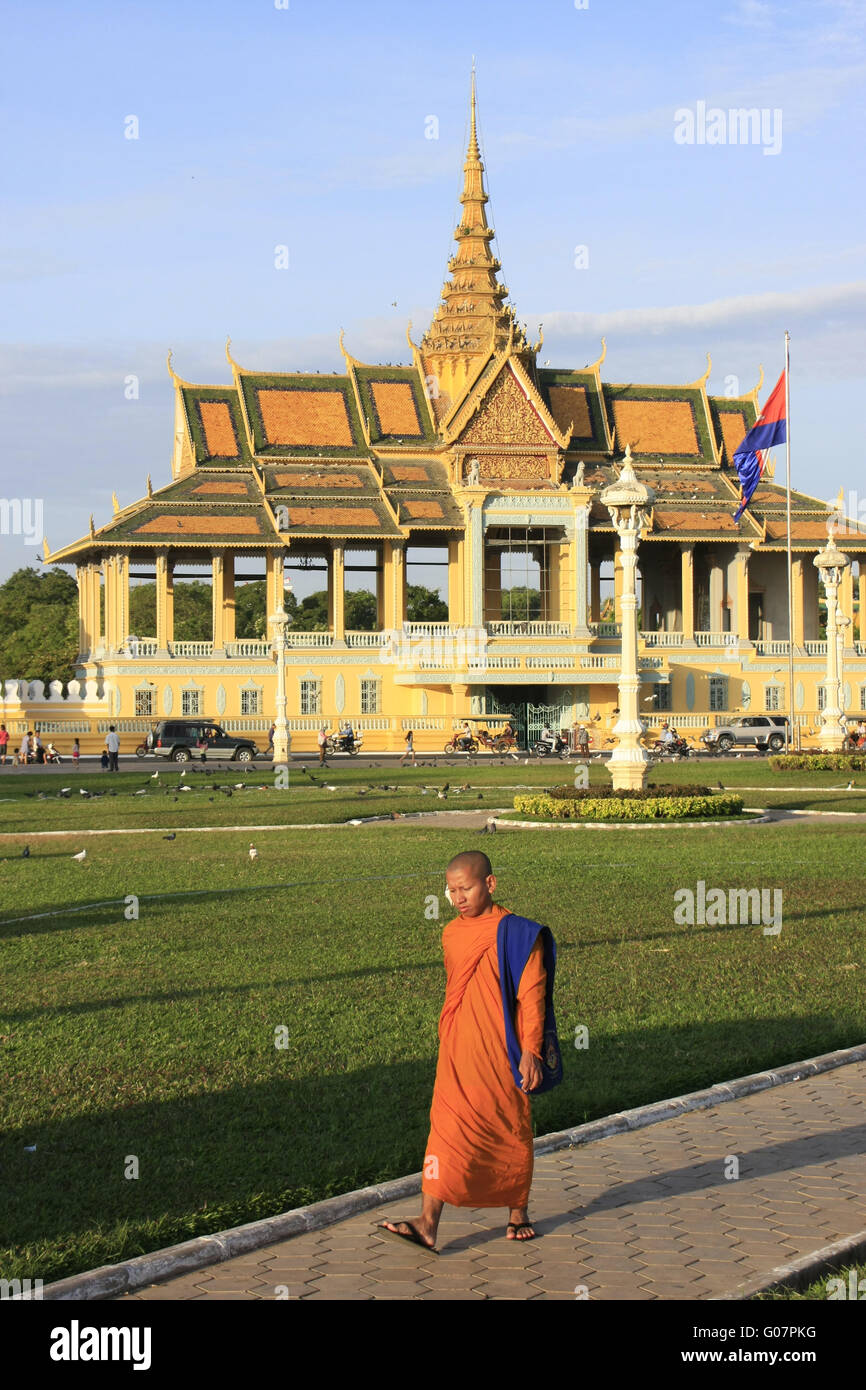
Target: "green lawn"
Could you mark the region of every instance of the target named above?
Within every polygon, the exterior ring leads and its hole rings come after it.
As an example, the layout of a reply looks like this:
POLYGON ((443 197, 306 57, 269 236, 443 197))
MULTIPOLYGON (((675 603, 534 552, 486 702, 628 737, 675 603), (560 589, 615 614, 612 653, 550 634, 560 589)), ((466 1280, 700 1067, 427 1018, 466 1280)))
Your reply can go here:
MULTIPOLYGON (((559 945, 556 1004, 567 1069, 564 1085, 534 1104, 538 1134, 863 1040, 862 827, 841 823, 767 830, 655 830, 652 837, 503 833, 495 838, 426 827, 358 828, 337 834, 282 830, 162 836, 89 836, 84 864, 72 861, 82 837, 0 839, 3 893, 0 915, 3 1011, 0 1015, 0 1169, 4 1179, 2 1276, 50 1279, 420 1168, 426 1139, 443 985, 440 933, 450 913, 442 892, 444 864, 467 845, 490 851, 500 882, 498 900, 550 925, 559 945), (773 938, 756 926, 677 926, 673 919, 673 892, 702 878, 709 886, 784 887, 783 929, 773 938), (577 1024, 589 1026, 589 1050, 567 1050, 577 1024), (125 920, 124 899, 139 897, 139 919, 125 920), (138 1158, 139 1178, 123 1177, 129 1155, 138 1158), (273 1046, 279 1025, 287 1026, 287 1048, 273 1046), (433 894, 440 895, 441 918, 431 917, 433 894), (260 853, 254 864, 246 853, 251 837, 260 853)), ((59 787, 54 777, 10 777, 1 787, 0 830, 171 823, 276 819, 285 797, 285 820, 351 816, 372 772, 349 765, 326 772, 338 794, 301 786, 286 793, 247 791, 210 803, 211 791, 133 798, 151 769, 112 778, 117 796, 77 803, 12 794, 59 787)), ((404 791, 380 794, 387 805, 418 802, 421 783, 483 786, 490 805, 508 804, 495 781, 548 786, 565 768, 501 768, 372 770, 404 791)), ((97 773, 80 779, 101 789, 110 779, 97 773)))
MULTIPOLYGON (((798 1290, 788 1286, 756 1295, 754 1301, 796 1301, 813 1300, 827 1301, 831 1292, 834 1296, 834 1300, 849 1301, 852 1293, 851 1270, 855 1272, 857 1282, 866 1281, 866 1263, 853 1264, 849 1261, 833 1268, 802 1290, 798 1290), (829 1281, 842 1280, 842 1287, 829 1281)), ((866 1282, 863 1289, 858 1289, 856 1294, 857 1300, 863 1300, 866 1295, 866 1282)))

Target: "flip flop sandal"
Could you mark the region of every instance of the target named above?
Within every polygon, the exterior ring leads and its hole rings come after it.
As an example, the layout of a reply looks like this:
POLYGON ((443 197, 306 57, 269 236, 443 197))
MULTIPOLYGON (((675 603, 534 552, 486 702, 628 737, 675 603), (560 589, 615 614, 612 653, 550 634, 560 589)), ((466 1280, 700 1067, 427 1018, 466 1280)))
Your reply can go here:
POLYGON ((404 1233, 391 1230, 382 1223, 377 1223, 377 1229, 382 1230, 385 1235, 393 1236, 402 1240, 407 1240, 420 1246, 429 1253, 439 1254, 440 1252, 426 1243, 411 1222, 407 1221, 402 1222, 409 1227, 409 1232, 404 1233))
MULTIPOLYGON (((507 1225, 507 1231, 513 1231, 515 1234, 511 1239, 515 1240, 519 1239, 517 1233, 525 1229, 534 1229, 532 1222, 516 1223, 509 1222, 507 1225)), ((525 1237, 526 1240, 537 1238, 534 1234, 532 1237, 525 1237)))

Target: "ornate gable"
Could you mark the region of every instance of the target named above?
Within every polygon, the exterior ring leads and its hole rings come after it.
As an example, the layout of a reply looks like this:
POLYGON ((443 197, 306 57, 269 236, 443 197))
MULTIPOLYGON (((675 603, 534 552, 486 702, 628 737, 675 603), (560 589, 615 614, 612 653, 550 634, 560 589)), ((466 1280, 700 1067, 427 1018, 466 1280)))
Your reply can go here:
POLYGON ((482 400, 475 414, 460 435, 457 442, 461 446, 532 446, 544 449, 557 449, 557 441, 525 394, 512 371, 506 368, 498 376, 482 400))

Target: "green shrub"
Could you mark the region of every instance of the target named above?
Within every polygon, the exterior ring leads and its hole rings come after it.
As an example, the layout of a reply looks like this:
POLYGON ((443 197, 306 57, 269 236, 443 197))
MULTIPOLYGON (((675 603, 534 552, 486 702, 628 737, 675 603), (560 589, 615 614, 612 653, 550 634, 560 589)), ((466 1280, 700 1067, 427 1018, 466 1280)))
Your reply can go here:
POLYGON ((866 753, 802 753, 773 756, 769 758, 769 765, 773 771, 866 771, 866 753))
POLYGON ((637 795, 574 796, 566 801, 542 792, 514 797, 514 809, 521 813, 546 819, 590 821, 642 821, 716 818, 739 815, 743 809, 743 798, 733 794, 717 795, 654 796, 642 798, 637 795))
POLYGON ((649 783, 645 789, 584 788, 580 789, 568 784, 563 784, 550 788, 546 794, 554 799, 573 801, 599 799, 618 799, 641 800, 703 796, 713 795, 711 788, 695 785, 657 785, 649 783))

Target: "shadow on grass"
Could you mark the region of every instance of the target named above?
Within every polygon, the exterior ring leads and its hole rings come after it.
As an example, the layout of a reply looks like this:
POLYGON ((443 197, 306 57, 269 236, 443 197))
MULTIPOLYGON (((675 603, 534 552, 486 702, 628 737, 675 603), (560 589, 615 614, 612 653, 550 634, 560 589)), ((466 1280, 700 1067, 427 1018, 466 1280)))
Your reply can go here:
MULTIPOLYGON (((207 1084, 204 1074, 185 1078, 186 1093, 96 1114, 84 1114, 7 1131, 0 1142, 6 1251, 2 1253, 3 1277, 38 1276, 46 1281, 269 1215, 374 1182, 418 1171, 423 1161, 436 1057, 426 1056, 329 1075, 327 1055, 317 1055, 315 1039, 309 1041, 312 1075, 294 1078, 277 1075, 213 1092, 190 1094, 192 1086, 207 1084), (124 1177, 132 1155, 138 1160, 139 1177, 124 1177)), ((538 1135, 854 1043, 856 1028, 826 1015, 651 1028, 614 1036, 596 1035, 589 1051, 566 1053, 564 1085, 533 1103, 534 1130, 538 1135)), ((796 1144, 771 1145, 746 1157, 745 1172, 775 1172, 796 1162, 796 1144)), ((710 1177, 705 1163, 656 1177, 673 1193, 706 1186, 710 1177)), ((640 1199, 639 1182, 631 1195, 621 1187, 595 1201, 596 1210, 640 1199)), ((863 1132, 852 1129, 832 1137, 837 1152, 862 1150, 863 1132)), ((82 1104, 86 1105, 87 1077, 81 1077, 82 1104)), ((266 1065, 279 1072, 281 1053, 266 1065)))

